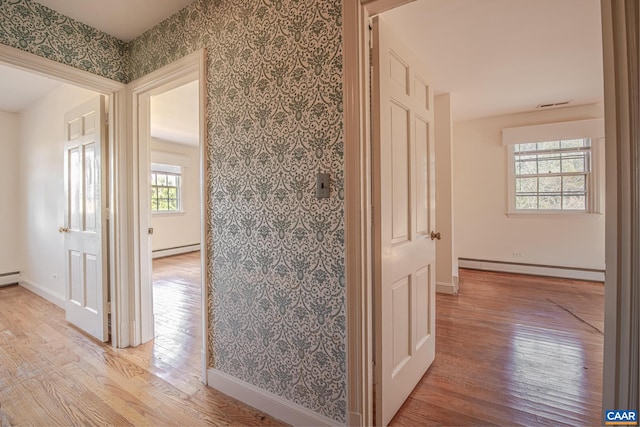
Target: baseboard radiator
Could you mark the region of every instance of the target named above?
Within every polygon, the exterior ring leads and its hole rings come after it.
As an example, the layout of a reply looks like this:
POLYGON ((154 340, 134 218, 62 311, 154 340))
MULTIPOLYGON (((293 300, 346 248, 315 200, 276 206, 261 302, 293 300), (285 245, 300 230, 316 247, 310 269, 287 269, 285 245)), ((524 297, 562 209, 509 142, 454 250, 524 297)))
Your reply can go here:
POLYGON ((155 250, 152 253, 153 259, 171 256, 177 255, 194 252, 201 250, 200 242, 195 244, 187 245, 171 248, 155 250))
POLYGON ((605 276, 605 271, 601 269, 596 269, 556 266, 500 261, 485 260, 466 258, 459 258, 459 268, 512 273, 545 276, 597 282, 604 282, 605 276))
POLYGON ((15 285, 19 283, 20 277, 20 272, 10 272, 6 273, 0 273, 0 287, 5 286, 15 285))

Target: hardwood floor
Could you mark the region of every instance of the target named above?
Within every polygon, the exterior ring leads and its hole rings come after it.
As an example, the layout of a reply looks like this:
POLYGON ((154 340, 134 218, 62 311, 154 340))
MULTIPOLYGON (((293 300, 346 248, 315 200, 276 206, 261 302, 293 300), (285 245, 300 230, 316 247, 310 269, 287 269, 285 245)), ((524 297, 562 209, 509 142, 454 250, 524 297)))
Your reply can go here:
POLYGON ((282 425, 273 419, 200 383, 200 310, 198 253, 154 261, 154 303, 158 336, 154 341, 133 349, 114 349, 110 345, 98 343, 66 323, 63 310, 18 286, 0 288, 0 406, 11 425, 282 425))
POLYGON ((593 426, 602 424, 601 400, 603 343, 604 288, 602 284, 529 276, 462 270, 459 296, 437 294, 436 333, 436 360, 392 421, 390 425, 572 425, 593 426))
MULTIPOLYGON (((461 270, 461 293, 457 296, 437 294, 437 354, 433 365, 393 420, 390 425, 600 425, 603 339, 603 284, 537 277, 461 270)), ((200 322, 199 253, 154 260, 154 309, 156 314, 156 340, 133 349, 116 349, 96 342, 66 323, 62 310, 17 285, 0 289, 0 405, 12 425, 281 425, 278 421, 239 402, 202 385, 200 381, 200 322)))

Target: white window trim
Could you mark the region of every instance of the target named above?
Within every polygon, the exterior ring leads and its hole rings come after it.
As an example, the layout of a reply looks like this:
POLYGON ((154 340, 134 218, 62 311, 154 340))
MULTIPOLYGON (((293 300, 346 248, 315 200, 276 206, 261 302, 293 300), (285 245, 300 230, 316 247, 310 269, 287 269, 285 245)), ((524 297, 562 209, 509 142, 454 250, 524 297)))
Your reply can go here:
POLYGON ((591 171, 587 175, 587 179, 588 205, 586 211, 566 210, 516 210, 516 179, 514 159, 514 150, 515 144, 510 144, 506 145, 507 151, 507 207, 506 216, 517 218, 554 219, 576 217, 586 218, 591 217, 595 219, 600 217, 603 213, 603 207, 602 180, 603 172, 601 167, 602 161, 604 142, 604 138, 591 138, 591 171))

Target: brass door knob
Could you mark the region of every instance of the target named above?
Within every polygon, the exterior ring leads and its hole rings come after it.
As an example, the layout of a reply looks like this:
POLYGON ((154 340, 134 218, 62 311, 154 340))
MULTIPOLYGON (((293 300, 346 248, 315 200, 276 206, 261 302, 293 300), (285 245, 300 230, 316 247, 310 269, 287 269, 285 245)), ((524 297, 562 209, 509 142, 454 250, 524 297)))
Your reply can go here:
POLYGON ((60 233, 66 233, 70 231, 69 228, 65 227, 60 227, 59 230, 60 233))
POLYGON ((441 233, 439 232, 436 233, 432 231, 430 234, 431 241, 432 240, 441 240, 441 233))

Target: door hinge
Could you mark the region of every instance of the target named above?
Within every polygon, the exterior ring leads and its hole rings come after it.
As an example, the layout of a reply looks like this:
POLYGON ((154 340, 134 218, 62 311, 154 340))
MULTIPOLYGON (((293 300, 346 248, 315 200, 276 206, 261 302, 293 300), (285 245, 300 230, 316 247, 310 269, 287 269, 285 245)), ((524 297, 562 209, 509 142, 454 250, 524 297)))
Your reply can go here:
POLYGON ((108 126, 109 124, 109 114, 105 114, 105 125, 108 126))
POLYGON ((110 211, 107 207, 107 209, 105 209, 105 218, 106 220, 110 220, 110 211))
POLYGON ((111 301, 107 302, 107 314, 111 314, 112 306, 111 302, 109 302, 111 301))

